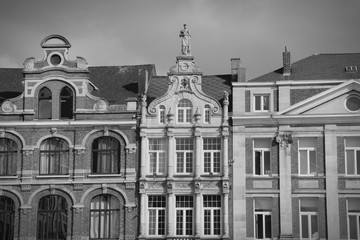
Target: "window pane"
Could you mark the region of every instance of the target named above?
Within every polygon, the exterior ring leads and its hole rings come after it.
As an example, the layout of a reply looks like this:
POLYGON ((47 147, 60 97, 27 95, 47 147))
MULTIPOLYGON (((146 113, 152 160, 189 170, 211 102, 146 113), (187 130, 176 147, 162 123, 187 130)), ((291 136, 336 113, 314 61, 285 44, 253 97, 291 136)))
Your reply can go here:
POLYGON ((308 174, 308 164, 307 166, 308 162, 307 155, 307 150, 299 150, 300 158, 300 174, 308 174))
POLYGON ((204 234, 206 235, 210 235, 211 233, 211 210, 204 210, 204 234))
POLYGON ((305 212, 317 212, 318 210, 318 199, 316 198, 301 198, 300 201, 300 211, 305 212))
POLYGON ((209 152, 204 152, 204 172, 207 173, 211 172, 211 153, 209 152))
POLYGON ((301 216, 302 232, 302 238, 309 238, 308 220, 308 215, 304 215, 302 216, 301 216))
POLYGON ((270 148, 270 139, 266 138, 258 138, 254 139, 254 148, 270 148))
POLYGON ((347 150, 346 153, 347 163, 346 161, 347 165, 347 174, 355 174, 355 167, 354 150, 347 150))
POLYGON ((255 201, 255 210, 258 211, 263 211, 268 210, 266 211, 271 211, 272 207, 272 199, 270 198, 256 198, 255 201))
POLYGON ((262 239, 264 234, 263 233, 263 215, 261 214, 256 214, 255 217, 255 222, 256 234, 256 238, 262 239))
POLYGON ((310 172, 311 174, 315 174, 317 171, 317 166, 316 155, 316 151, 311 151, 309 152, 310 156, 310 172))
POLYGON ((271 215, 265 215, 265 237, 267 238, 271 238, 271 231, 272 233, 271 228, 272 228, 271 223, 271 215))
POLYGON ((261 96, 255 96, 255 110, 261 110, 261 96))
POLYGON ((349 231, 350 239, 358 239, 357 236, 358 235, 357 230, 357 216, 351 216, 350 214, 349 219, 349 231))
POLYGON ((60 95, 60 117, 64 119, 69 119, 73 118, 73 96, 72 92, 68 87, 64 87, 61 92, 60 95))
POLYGON ((160 235, 164 235, 165 233, 165 209, 160 209, 158 212, 159 216, 158 214, 158 234, 160 235))
POLYGON ((357 170, 357 174, 360 174, 360 151, 355 151, 356 155, 356 160, 357 170))
POLYGON ((346 147, 360 147, 360 137, 346 137, 345 139, 346 143, 346 147))
POLYGON ((302 137, 304 138, 299 138, 299 148, 316 148, 317 144, 317 138, 313 137, 302 137))
POLYGON ((183 231, 183 210, 177 210, 176 213, 176 235, 182 235, 183 231))
POLYGON ((220 234, 221 226, 221 214, 219 209, 215 209, 217 210, 214 210, 214 234, 216 235, 220 235, 221 233, 220 234))
POLYGON ((270 164, 270 152, 268 151, 264 151, 264 174, 266 174, 271 171, 270 164))
POLYGON ((351 212, 360 212, 360 198, 349 198, 348 201, 348 211, 351 212))
POLYGON ((13 200, 7 197, 1 196, 0 197, 0 239, 13 239, 14 235, 14 214, 15 206, 13 200))
POLYGON ((149 212, 149 234, 151 235, 155 235, 156 233, 156 210, 154 209, 150 209, 149 212))
POLYGON ((318 237, 318 226, 317 215, 311 215, 311 234, 312 234, 311 236, 312 238, 317 239, 318 237))
POLYGON ((260 175, 261 173, 261 152, 259 151, 255 151, 255 173, 256 175, 260 175))
POLYGON ((269 110, 269 96, 263 96, 263 110, 269 110))
POLYGON ((220 173, 221 169, 220 168, 220 152, 214 152, 214 172, 216 173, 220 173))

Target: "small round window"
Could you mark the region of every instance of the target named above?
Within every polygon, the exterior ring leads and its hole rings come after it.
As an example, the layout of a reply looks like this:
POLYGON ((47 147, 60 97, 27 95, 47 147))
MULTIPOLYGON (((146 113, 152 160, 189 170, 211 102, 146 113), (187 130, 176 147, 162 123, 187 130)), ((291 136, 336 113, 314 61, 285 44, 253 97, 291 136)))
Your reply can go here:
POLYGON ((347 98, 345 103, 346 107, 349 111, 359 111, 360 107, 360 97, 356 95, 352 95, 347 98))
POLYGON ((61 62, 61 57, 59 55, 55 54, 51 56, 50 60, 51 64, 55 66, 60 64, 61 62))

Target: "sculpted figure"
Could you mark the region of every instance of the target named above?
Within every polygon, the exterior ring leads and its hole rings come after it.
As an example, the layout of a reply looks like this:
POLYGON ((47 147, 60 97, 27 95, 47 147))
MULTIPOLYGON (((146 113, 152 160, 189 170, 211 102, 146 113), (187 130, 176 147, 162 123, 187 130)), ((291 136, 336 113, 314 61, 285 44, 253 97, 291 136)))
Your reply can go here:
POLYGON ((184 24, 184 29, 180 31, 181 43, 181 54, 184 55, 191 55, 191 37, 190 32, 187 28, 187 26, 188 25, 184 24))

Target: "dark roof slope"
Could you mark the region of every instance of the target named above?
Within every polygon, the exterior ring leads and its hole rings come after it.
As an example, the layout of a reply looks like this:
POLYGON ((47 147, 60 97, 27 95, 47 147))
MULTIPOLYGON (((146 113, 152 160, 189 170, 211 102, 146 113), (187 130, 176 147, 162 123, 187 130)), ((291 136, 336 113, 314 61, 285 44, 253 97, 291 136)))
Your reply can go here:
MULTIPOLYGON (((222 104, 224 89, 229 93, 231 98, 231 75, 216 75, 210 76, 202 76, 202 89, 204 93, 214 98, 222 104)), ((167 76, 157 76, 152 78, 147 92, 148 102, 149 103, 156 98, 161 96, 165 94, 167 90, 169 85, 169 81, 167 76)))
POLYGON ((342 54, 316 54, 303 59, 296 62, 292 63, 291 68, 291 74, 288 78, 283 76, 283 68, 278 69, 274 71, 250 80, 250 82, 268 82, 286 80, 324 80, 347 79, 360 78, 360 53, 346 53, 342 54), (358 71, 350 72, 346 72, 345 69, 348 66, 357 66, 358 71))
MULTIPOLYGON (((148 65, 117 66, 101 66, 89 67, 89 79, 98 89, 98 91, 94 91, 93 94, 108 100, 110 104, 125 104, 126 99, 130 97, 138 97, 139 93, 139 81, 143 81, 145 85, 145 70, 147 70, 150 78, 150 74, 156 74, 154 64, 150 64, 148 65)), ((0 68, 0 103, 7 99, 18 96, 23 92, 24 88, 22 84, 23 76, 21 68, 0 68)))

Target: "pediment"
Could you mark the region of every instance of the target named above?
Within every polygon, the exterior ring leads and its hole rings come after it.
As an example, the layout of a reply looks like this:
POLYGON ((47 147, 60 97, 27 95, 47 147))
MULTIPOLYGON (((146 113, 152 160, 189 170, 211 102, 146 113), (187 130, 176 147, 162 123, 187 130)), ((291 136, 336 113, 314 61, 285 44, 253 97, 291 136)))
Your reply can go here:
POLYGON ((337 114, 360 114, 360 82, 353 80, 351 80, 346 82, 322 92, 296 104, 285 110, 279 113, 279 115, 314 115, 337 114))

